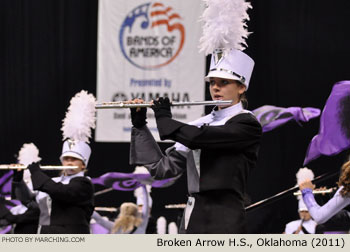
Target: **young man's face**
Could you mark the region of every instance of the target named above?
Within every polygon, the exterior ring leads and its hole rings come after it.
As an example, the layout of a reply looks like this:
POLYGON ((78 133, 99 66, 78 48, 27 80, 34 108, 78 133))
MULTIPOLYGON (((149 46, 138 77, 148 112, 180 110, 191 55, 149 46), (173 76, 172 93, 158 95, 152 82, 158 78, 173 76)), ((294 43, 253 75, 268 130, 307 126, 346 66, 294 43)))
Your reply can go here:
POLYGON ((309 212, 307 211, 299 211, 299 214, 300 218, 304 220, 305 221, 307 221, 311 219, 311 216, 309 212))
POLYGON ((68 169, 64 170, 65 175, 73 175, 78 173, 84 170, 85 168, 85 166, 82 160, 79 159, 74 157, 66 156, 67 157, 63 157, 62 165, 65 166, 78 166, 78 168, 76 169, 68 169))

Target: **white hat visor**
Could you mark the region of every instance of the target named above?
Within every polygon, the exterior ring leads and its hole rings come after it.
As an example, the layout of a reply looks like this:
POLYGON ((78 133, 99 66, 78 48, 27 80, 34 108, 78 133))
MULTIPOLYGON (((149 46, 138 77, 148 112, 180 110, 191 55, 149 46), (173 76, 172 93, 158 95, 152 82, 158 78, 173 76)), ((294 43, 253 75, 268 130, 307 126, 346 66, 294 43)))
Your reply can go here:
POLYGON ((83 162, 86 166, 84 158, 82 156, 75 152, 68 151, 64 153, 60 156, 61 163, 62 161, 63 163, 63 158, 66 157, 73 157, 78 159, 82 161, 83 161, 83 162))
POLYGON ((225 79, 236 80, 245 85, 245 84, 240 81, 241 79, 237 76, 229 73, 225 71, 213 70, 215 71, 210 71, 206 77, 203 79, 207 82, 209 82, 211 77, 221 78, 225 79))

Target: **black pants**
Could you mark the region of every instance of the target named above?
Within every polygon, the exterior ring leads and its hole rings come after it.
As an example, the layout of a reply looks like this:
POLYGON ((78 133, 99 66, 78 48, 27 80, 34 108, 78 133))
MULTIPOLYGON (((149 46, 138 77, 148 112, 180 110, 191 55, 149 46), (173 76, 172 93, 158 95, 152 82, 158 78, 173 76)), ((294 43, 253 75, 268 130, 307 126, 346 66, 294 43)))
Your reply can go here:
POLYGON ((245 220, 245 212, 243 200, 240 200, 238 196, 234 192, 227 190, 219 190, 215 191, 211 191, 198 193, 192 195, 195 199, 195 204, 185 233, 208 234, 225 234, 246 233, 245 220))

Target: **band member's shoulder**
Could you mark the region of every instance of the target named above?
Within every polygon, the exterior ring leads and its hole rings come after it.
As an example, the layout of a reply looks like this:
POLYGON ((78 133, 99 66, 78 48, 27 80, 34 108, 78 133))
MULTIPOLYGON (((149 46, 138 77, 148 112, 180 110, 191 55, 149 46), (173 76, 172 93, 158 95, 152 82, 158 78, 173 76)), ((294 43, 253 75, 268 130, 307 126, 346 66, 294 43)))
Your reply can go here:
POLYGON ((227 123, 242 122, 258 126, 259 127, 261 127, 261 125, 260 123, 254 115, 253 113, 249 112, 243 112, 234 116, 227 121, 227 123))
POLYGON ((92 184, 91 179, 85 176, 77 176, 79 177, 75 177, 70 180, 72 182, 77 182, 89 184, 93 185, 92 184))

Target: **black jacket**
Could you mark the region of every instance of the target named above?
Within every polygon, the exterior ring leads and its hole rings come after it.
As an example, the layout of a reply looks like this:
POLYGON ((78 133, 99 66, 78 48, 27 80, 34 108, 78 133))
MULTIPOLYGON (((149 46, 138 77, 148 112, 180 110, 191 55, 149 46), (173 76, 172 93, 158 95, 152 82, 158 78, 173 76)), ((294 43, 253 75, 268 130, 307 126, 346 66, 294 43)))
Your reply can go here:
MULTIPOLYGON (((187 172, 188 190, 191 198, 185 210, 193 208, 185 233, 245 233, 245 221, 244 198, 249 173, 256 165, 262 130, 261 125, 251 113, 244 111, 233 116, 220 126, 210 126, 204 125, 200 127, 190 125, 165 117, 157 119, 157 126, 161 139, 170 139, 180 143, 187 147, 191 151, 183 151, 174 147, 167 148, 165 155, 161 151, 157 145, 147 127, 137 128, 133 127, 131 141, 130 164, 141 164, 146 166, 155 179, 177 177, 185 171, 187 172), (199 165, 196 163, 199 156, 199 165)), ((184 231, 182 226, 179 232, 184 231)))
POLYGON ((94 188, 90 180, 85 177, 76 177, 71 179, 68 184, 56 183, 39 169, 37 168, 31 170, 31 176, 34 189, 48 193, 52 200, 52 203, 50 219, 50 226, 43 226, 41 233, 89 233, 90 220, 94 207, 93 195, 94 193, 94 188))
POLYGON ((223 126, 206 126, 198 127, 186 124, 167 118, 162 118, 156 121, 161 139, 170 139, 183 144, 192 150, 201 149, 200 160, 200 177, 199 192, 214 190, 234 190, 242 201, 249 172, 254 168, 256 164, 262 131, 260 123, 256 120, 254 116, 248 113, 242 113, 231 118, 223 126))

